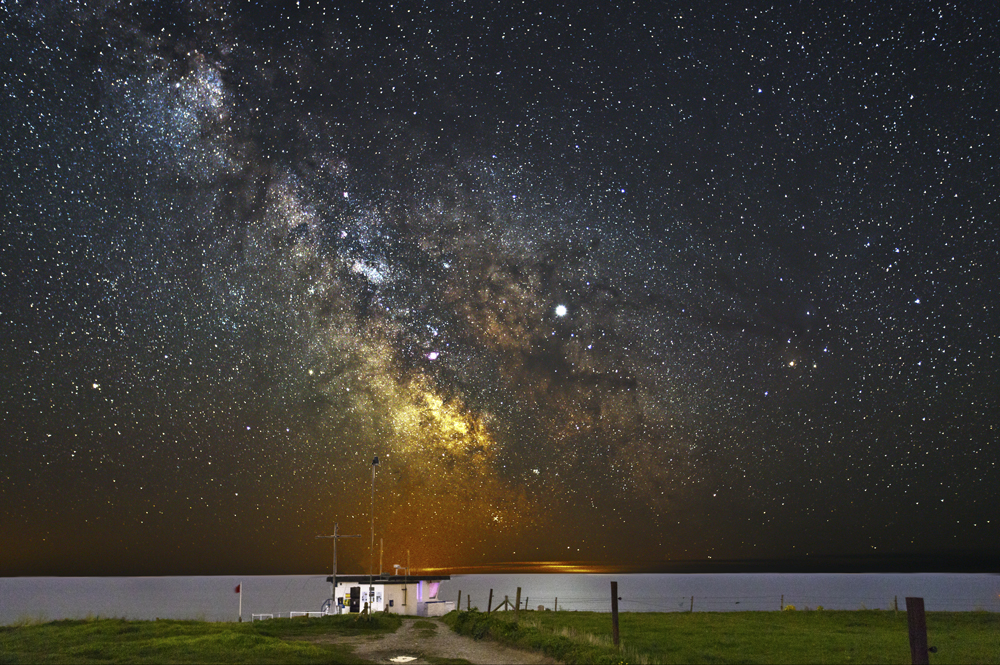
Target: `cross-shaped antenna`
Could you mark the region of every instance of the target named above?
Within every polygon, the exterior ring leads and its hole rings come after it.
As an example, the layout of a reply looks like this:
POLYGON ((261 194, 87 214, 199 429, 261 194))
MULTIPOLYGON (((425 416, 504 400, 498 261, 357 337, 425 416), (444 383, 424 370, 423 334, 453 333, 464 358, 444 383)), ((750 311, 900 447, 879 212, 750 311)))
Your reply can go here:
MULTIPOLYGON (((351 538, 362 537, 359 535, 347 535, 339 534, 339 524, 335 523, 334 533, 331 535, 317 535, 316 539, 333 539, 333 558, 331 584, 331 608, 336 605, 336 599, 335 594, 337 570, 337 540, 341 538, 351 538)), ((339 605, 337 611, 339 614, 339 605)))

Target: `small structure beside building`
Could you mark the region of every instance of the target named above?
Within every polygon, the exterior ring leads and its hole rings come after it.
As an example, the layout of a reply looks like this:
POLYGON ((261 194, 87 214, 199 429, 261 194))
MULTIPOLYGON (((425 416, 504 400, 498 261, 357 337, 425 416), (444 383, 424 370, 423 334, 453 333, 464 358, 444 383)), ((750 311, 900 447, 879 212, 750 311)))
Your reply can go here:
MULTIPOLYGON (((332 606, 326 612, 330 614, 359 613, 363 611, 366 603, 370 603, 371 611, 376 612, 386 611, 396 614, 422 616, 441 616, 455 608, 455 602, 438 600, 439 582, 450 580, 450 576, 432 575, 386 575, 370 577, 366 575, 337 575, 332 606)), ((326 581, 332 584, 334 579, 331 575, 326 581)))

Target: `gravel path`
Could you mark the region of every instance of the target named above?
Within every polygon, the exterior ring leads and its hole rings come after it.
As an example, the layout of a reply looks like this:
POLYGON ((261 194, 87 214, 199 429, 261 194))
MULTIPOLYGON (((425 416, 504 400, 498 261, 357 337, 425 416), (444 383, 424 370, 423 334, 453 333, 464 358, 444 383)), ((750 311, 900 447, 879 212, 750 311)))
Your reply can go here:
POLYGON ((554 665, 559 662, 541 654, 513 649, 488 640, 478 641, 456 634, 445 624, 436 618, 405 619, 399 630, 391 634, 374 637, 331 637, 310 638, 311 642, 347 644, 354 648, 354 653, 360 657, 379 663, 411 663, 415 665, 426 665, 429 661, 422 656, 432 656, 441 658, 462 659, 474 664, 491 665, 537 664, 554 665))

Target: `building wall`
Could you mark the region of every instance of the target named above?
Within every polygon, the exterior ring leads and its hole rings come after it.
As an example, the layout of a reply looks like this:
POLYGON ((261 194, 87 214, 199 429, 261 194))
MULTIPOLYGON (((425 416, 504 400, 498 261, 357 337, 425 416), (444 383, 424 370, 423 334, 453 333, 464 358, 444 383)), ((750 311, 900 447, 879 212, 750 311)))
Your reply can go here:
MULTIPOLYGON (((335 592, 335 599, 345 598, 342 613, 350 613, 350 604, 347 599, 352 587, 360 587, 361 599, 359 606, 359 610, 364 610, 365 602, 368 600, 369 586, 367 582, 358 583, 356 582, 338 582, 335 592)), ((375 602, 370 605, 373 612, 381 612, 386 604, 385 591, 384 585, 376 583, 371 584, 375 597, 375 602)))
MULTIPOLYGON (((436 582, 413 581, 405 584, 399 583, 385 584, 373 583, 376 599, 372 611, 379 612, 386 608, 390 613, 418 616, 426 616, 426 610, 427 600, 432 602, 437 600, 436 594, 438 586, 436 582)), ((348 582, 338 581, 335 593, 335 598, 346 598, 352 587, 360 587, 362 596, 359 608, 364 610, 364 600, 367 596, 369 589, 368 582, 348 582)), ((342 613, 349 613, 350 609, 349 604, 346 600, 342 613)), ((454 603, 450 603, 453 609, 454 603)))
POLYGON ((417 583, 408 583, 404 593, 404 585, 386 585, 386 600, 391 601, 390 612, 405 615, 417 615, 417 602, 416 597, 417 583))

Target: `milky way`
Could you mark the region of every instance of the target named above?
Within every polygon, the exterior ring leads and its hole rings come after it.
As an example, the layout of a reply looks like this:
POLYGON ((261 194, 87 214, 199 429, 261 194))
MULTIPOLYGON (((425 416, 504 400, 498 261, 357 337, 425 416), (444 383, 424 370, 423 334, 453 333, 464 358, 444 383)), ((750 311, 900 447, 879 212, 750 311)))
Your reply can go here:
MULTIPOLYGON (((376 532, 393 564, 410 549, 415 567, 441 567, 566 560, 648 565, 674 560, 987 551, 997 543, 997 314, 998 56, 995 11, 926 4, 899 11, 832 4, 761 11, 706 4, 660 11, 615 6, 494 8, 426 2, 350 11, 317 2, 266 10, 249 4, 81 4, 14 2, 0 7, 2 228, 0 519, 6 536, 0 574, 290 572, 323 570, 329 555, 316 533, 369 533, 372 457, 381 459, 375 483, 376 532)), ((360 573, 368 564, 368 543, 344 545, 344 564, 360 573)))

